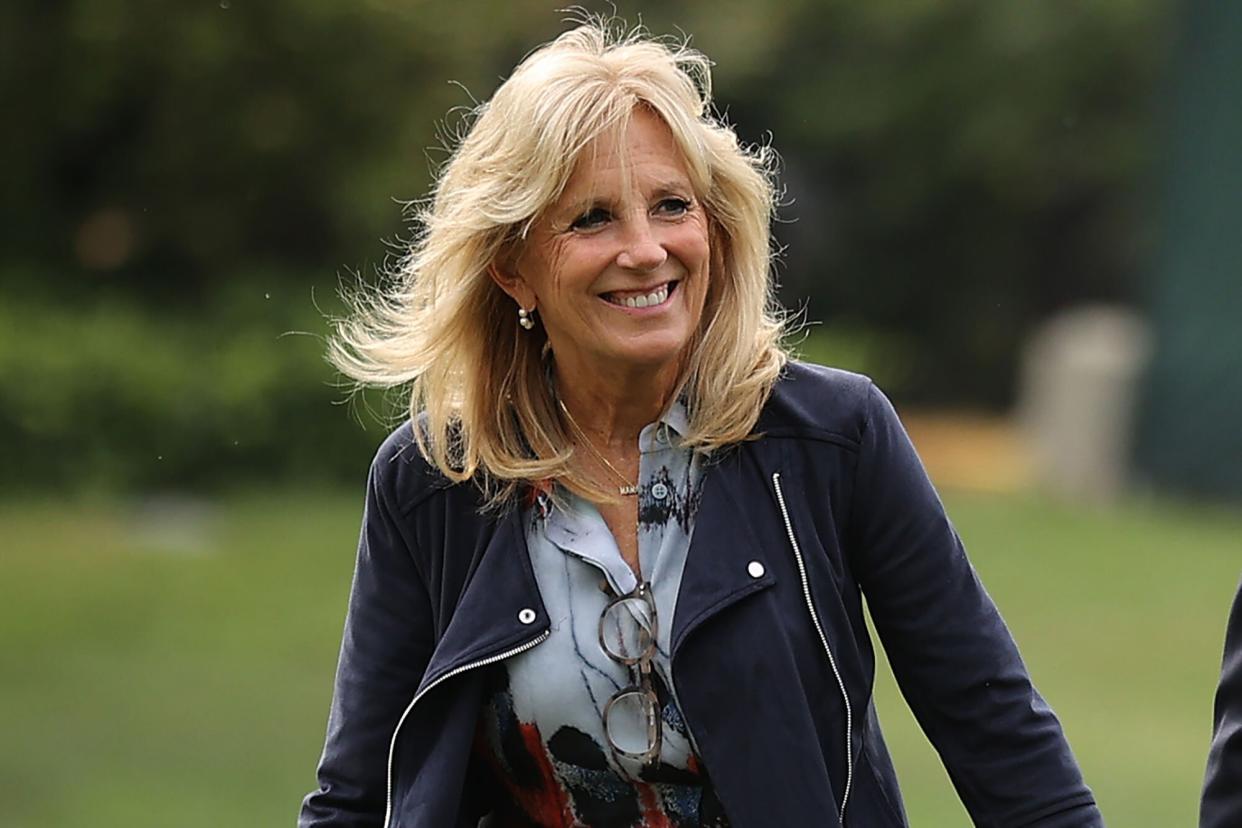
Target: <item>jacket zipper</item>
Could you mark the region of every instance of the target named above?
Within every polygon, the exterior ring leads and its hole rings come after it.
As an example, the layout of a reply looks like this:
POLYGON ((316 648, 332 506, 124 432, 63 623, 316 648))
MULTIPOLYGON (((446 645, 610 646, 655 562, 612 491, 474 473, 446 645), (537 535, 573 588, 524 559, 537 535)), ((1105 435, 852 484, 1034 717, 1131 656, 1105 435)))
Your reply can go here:
POLYGON ((772 480, 790 544, 794 553, 800 576, 804 598, 813 623, 819 637, 840 690, 844 704, 846 720, 846 745, 847 777, 840 808, 840 824, 844 825, 845 812, 851 790, 853 771, 852 740, 852 711, 846 688, 815 608, 811 593, 807 571, 792 525, 781 486, 779 471, 772 474, 772 480))
POLYGON ((384 828, 389 828, 392 812, 393 767, 397 737, 404 722, 418 701, 434 688, 446 680, 476 668, 486 666, 519 654, 533 648, 550 637, 551 630, 546 630, 534 639, 499 654, 459 666, 443 674, 418 692, 407 706, 398 721, 391 737, 387 763, 386 782, 387 786, 384 828))

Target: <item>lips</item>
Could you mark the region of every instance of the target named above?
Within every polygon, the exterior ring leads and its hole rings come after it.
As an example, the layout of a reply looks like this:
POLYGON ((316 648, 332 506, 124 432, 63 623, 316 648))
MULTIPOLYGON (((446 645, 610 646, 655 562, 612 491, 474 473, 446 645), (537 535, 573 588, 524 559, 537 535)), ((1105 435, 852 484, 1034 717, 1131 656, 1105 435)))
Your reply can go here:
POLYGON ((615 291, 601 294, 602 298, 612 304, 623 307, 637 309, 656 306, 663 304, 676 287, 678 283, 674 280, 647 291, 615 291))

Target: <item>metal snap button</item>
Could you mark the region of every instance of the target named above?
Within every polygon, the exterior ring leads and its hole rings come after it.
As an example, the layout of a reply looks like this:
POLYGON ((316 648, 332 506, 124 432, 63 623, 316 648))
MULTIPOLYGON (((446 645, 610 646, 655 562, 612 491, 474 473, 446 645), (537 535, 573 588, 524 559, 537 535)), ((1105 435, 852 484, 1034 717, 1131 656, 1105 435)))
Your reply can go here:
POLYGON ((530 624, 534 622, 536 618, 536 614, 534 610, 530 608, 524 608, 518 612, 518 620, 523 624, 530 624))
POLYGON ((760 562, 756 560, 749 562, 747 568, 748 574, 753 578, 761 578, 765 573, 765 566, 760 562))
POLYGON ((653 497, 659 500, 665 499, 669 493, 668 487, 664 483, 658 482, 652 486, 651 493, 653 497))

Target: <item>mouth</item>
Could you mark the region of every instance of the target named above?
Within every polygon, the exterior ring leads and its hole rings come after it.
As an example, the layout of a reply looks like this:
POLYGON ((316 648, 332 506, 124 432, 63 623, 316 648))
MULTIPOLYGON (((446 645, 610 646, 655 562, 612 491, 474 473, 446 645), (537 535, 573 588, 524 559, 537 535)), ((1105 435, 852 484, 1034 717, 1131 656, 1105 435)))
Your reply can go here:
POLYGON ((674 280, 654 288, 637 291, 614 291, 601 294, 601 298, 613 305, 630 309, 639 309, 655 307, 665 304, 679 285, 679 281, 674 280))

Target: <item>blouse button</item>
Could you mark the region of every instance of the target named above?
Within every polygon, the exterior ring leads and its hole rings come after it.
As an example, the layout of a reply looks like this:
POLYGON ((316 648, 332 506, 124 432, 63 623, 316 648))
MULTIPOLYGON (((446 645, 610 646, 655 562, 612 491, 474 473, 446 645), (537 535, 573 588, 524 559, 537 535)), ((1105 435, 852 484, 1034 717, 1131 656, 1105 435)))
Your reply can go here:
POLYGON ((765 572, 765 568, 761 562, 754 560, 749 563, 747 567, 748 574, 753 578, 759 578, 763 576, 765 572))
POLYGON ((658 500, 664 500, 668 495, 668 488, 664 483, 658 482, 653 485, 651 492, 652 496, 658 500))
POLYGON ((524 608, 518 612, 518 620, 523 624, 528 625, 534 622, 536 618, 536 614, 534 610, 530 608, 524 608))

